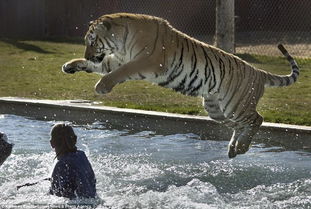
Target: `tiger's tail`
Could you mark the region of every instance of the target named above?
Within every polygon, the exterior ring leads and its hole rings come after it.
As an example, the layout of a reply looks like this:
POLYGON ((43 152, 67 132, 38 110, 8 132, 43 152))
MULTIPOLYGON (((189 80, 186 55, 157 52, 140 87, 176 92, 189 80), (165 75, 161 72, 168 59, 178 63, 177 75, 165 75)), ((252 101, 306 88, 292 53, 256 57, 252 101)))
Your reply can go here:
POLYGON ((265 84, 265 86, 272 87, 278 87, 287 86, 292 84, 296 82, 299 75, 299 68, 296 62, 292 56, 290 55, 282 44, 280 44, 279 43, 278 48, 287 59, 289 61, 291 68, 291 74, 282 76, 280 75, 274 75, 269 73, 267 74, 267 78, 265 84))

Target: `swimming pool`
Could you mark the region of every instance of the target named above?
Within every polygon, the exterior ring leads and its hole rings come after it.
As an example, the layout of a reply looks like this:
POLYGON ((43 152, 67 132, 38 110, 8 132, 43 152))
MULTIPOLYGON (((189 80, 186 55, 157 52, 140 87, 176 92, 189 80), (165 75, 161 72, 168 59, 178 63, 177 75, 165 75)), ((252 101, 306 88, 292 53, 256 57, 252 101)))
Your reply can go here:
MULTIPOLYGON (((125 130, 116 130, 106 129, 105 124, 95 123, 94 124, 74 126, 75 131, 78 136, 78 147, 86 152, 96 174, 98 195, 103 201, 98 208, 161 208, 271 208, 311 208, 311 153, 303 151, 287 151, 279 147, 267 147, 263 144, 255 144, 247 154, 231 159, 227 158, 227 141, 202 141, 197 135, 191 134, 159 135, 149 131, 135 133, 125 130)), ((47 194, 50 182, 44 181, 35 186, 26 187, 16 190, 17 185, 36 181, 48 177, 53 165, 55 155, 49 144, 49 130, 56 121, 40 121, 12 115, 0 115, 0 130, 6 133, 15 146, 12 154, 0 168, 0 207, 23 208, 41 208, 68 204, 67 200, 47 194)))

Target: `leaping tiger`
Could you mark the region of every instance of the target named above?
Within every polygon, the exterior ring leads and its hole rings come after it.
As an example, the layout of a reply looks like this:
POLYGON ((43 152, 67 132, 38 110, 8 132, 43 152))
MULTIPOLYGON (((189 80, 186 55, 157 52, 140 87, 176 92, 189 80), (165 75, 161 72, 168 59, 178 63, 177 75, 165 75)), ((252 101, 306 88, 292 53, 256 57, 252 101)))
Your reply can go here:
POLYGON ((239 58, 222 50, 197 40, 175 29, 166 20, 156 17, 138 14, 118 13, 103 16, 91 23, 85 37, 86 48, 84 58, 71 60, 63 65, 62 70, 66 73, 74 73, 80 71, 96 73, 104 75, 97 83, 95 87, 96 93, 105 94, 111 91, 116 84, 129 80, 146 80, 164 87, 170 88, 187 95, 203 97, 203 105, 210 118, 224 124, 233 129, 233 134, 228 146, 228 156, 232 158, 239 154, 243 154, 248 151, 252 139, 263 122, 263 118, 256 110, 256 106, 264 91, 264 87, 271 87, 288 86, 295 82, 299 75, 299 69, 297 64, 282 45, 277 46, 289 62, 291 67, 291 74, 283 76, 273 74, 257 69, 239 58))

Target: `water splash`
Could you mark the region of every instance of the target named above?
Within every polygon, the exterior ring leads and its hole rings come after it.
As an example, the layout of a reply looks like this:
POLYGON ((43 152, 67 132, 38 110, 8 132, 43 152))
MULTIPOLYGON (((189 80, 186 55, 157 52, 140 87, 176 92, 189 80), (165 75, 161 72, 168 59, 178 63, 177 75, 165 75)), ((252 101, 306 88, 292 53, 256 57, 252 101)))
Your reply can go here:
MULTIPOLYGON (((193 208, 197 209, 206 208, 310 208, 311 192, 311 157, 310 153, 287 151, 281 150, 277 147, 266 147, 262 145, 256 145, 246 154, 232 160, 227 158, 227 142, 207 141, 198 140, 199 136, 192 134, 180 134, 163 136, 149 131, 140 132, 131 134, 127 131, 111 130, 106 129, 103 122, 89 125, 73 127, 78 137, 78 147, 86 152, 94 169, 97 180, 97 191, 100 201, 98 208, 193 208)), ((47 194, 50 185, 48 181, 43 181, 33 187, 26 187, 16 190, 17 185, 36 181, 48 177, 53 167, 55 154, 51 149, 49 143, 49 132, 51 127, 55 122, 38 121, 10 115, 0 115, 0 130, 5 132, 15 145, 12 155, 8 159, 0 168, 0 207, 22 207, 39 208, 53 206, 67 206, 81 204, 77 202, 69 202, 68 200, 47 194)))

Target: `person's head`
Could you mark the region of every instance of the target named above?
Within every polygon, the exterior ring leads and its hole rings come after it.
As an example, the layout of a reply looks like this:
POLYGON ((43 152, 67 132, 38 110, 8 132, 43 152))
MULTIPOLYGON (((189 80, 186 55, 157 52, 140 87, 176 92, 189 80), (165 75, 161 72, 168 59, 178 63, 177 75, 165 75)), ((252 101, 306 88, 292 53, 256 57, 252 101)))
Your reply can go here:
POLYGON ((69 125, 63 123, 59 123, 55 125, 54 125, 51 130, 51 139, 50 141, 51 147, 55 149, 57 156, 63 155, 70 152, 76 152, 77 150, 76 146, 77 138, 72 127, 69 125))
POLYGON ((0 167, 4 162, 7 158, 8 158, 12 151, 13 146, 14 145, 9 143, 7 137, 4 133, 0 132, 0 167))

